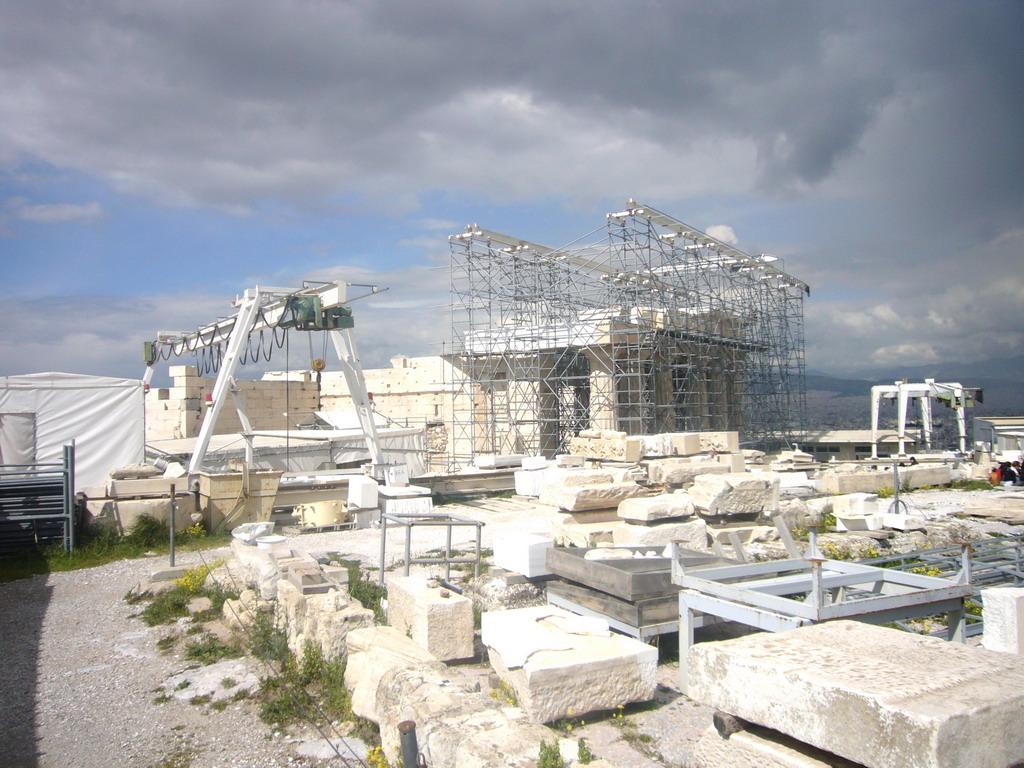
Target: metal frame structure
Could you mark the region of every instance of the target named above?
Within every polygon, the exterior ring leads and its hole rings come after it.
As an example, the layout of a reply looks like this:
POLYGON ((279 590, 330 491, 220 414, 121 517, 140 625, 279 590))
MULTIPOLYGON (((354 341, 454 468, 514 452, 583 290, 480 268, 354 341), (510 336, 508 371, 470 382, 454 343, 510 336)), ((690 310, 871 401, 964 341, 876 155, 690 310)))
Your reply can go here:
POLYGON ((802 433, 805 408, 803 305, 808 286, 782 271, 776 257, 750 255, 632 199, 624 211, 608 214, 605 227, 559 250, 472 226, 450 238, 452 335, 451 361, 461 374, 452 383, 454 409, 452 466, 466 466, 477 453, 552 453, 566 450, 569 438, 586 428, 620 430, 632 434, 680 431, 739 430, 748 445, 766 449, 787 447, 802 433))
POLYGON ((943 383, 928 378, 922 383, 912 383, 900 380, 891 385, 879 385, 871 387, 872 453, 872 458, 878 458, 879 412, 882 399, 893 399, 897 401, 897 423, 898 455, 905 456, 905 444, 909 439, 906 433, 908 402, 913 399, 918 399, 919 403, 923 439, 926 449, 931 449, 933 427, 932 420, 931 398, 939 399, 955 411, 960 453, 966 452, 966 425, 965 408, 974 405, 976 399, 981 397, 977 388, 966 388, 955 382, 943 383))
MULTIPOLYGON (((965 599, 973 594, 970 546, 961 546, 961 566, 955 581, 936 577, 813 556, 803 559, 751 563, 692 571, 683 566, 677 555, 679 546, 673 544, 672 582, 682 587, 679 596, 680 624, 680 659, 685 660, 694 640, 694 631, 700 614, 709 614, 767 631, 777 632, 830 620, 849 619, 871 623, 885 623, 903 619, 947 614, 947 639, 966 643, 965 599)), ((686 691, 686 663, 680 663, 680 690, 686 691)), ((811 552, 817 551, 812 541, 811 552)))
MULTIPOLYGON (((292 300, 298 297, 314 297, 323 311, 343 307, 355 300, 378 292, 378 287, 335 281, 331 282, 305 282, 301 290, 260 286, 247 290, 232 303, 238 309, 234 317, 221 318, 190 333, 160 332, 148 351, 147 366, 143 380, 147 387, 153 375, 155 362, 168 357, 211 350, 219 366, 210 404, 206 411, 188 468, 189 474, 195 474, 202 467, 217 420, 230 393, 242 425, 242 434, 246 443, 246 462, 253 462, 253 432, 239 394, 234 373, 245 358, 254 356, 249 353, 250 337, 254 334, 281 329, 286 334, 292 300), (368 289, 362 296, 350 297, 348 291, 352 286, 368 289)), ((351 327, 327 329, 335 348, 370 454, 375 476, 383 477, 385 464, 360 361, 351 327)))
POLYGON ((444 513, 394 513, 382 512, 380 516, 380 584, 385 584, 386 546, 388 523, 405 527, 405 555, 403 575, 409 577, 411 564, 436 564, 443 563, 445 567, 445 581, 449 580, 451 565, 459 563, 475 563, 474 576, 479 577, 482 554, 482 528, 486 523, 472 519, 444 513), (446 526, 445 554, 443 558, 435 558, 425 557, 413 558, 411 554, 411 543, 412 529, 418 526, 446 526), (474 557, 451 557, 452 543, 452 530, 453 526, 476 526, 476 552, 474 557))

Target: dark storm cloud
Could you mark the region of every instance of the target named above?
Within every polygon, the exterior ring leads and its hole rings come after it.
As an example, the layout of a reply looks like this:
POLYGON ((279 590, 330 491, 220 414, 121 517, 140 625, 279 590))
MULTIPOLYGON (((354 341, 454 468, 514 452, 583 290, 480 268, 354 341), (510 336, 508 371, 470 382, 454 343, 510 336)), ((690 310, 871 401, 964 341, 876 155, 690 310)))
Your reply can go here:
POLYGON ((1013 32, 1020 19, 1019 6, 943 4, 633 3, 211 2, 8 3, 0 46, 5 96, 0 99, 0 150, 10 163, 22 153, 107 176, 125 188, 173 199, 244 208, 262 196, 308 201, 357 184, 410 194, 437 183, 473 187, 486 175, 512 177, 494 191, 518 192, 510 167, 562 155, 567 174, 549 167, 553 192, 573 194, 572 186, 599 183, 600 166, 583 175, 570 168, 589 159, 607 162, 605 192, 621 196, 620 183, 660 177, 657 164, 672 163, 672 175, 702 174, 713 191, 782 191, 823 181, 858 147, 887 103, 921 98, 947 111, 954 127, 984 130, 987 117, 1011 120, 1003 135, 962 150, 962 164, 980 174, 997 162, 996 148, 1021 126, 1018 105, 1005 102, 1020 89, 1013 32), (735 167, 702 160, 707 144, 749 148, 748 158, 735 167), (630 140, 653 149, 646 164, 628 161, 630 140), (614 158, 599 151, 615 141, 628 142, 614 158), (590 126, 592 141, 572 141, 582 125, 590 126))

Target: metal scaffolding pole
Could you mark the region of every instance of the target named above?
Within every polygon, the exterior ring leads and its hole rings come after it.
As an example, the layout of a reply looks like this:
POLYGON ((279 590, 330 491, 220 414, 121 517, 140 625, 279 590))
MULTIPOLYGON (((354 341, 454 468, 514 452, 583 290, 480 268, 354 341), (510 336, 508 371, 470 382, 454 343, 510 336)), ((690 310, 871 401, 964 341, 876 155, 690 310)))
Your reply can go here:
POLYGON ((452 468, 462 467, 479 453, 552 453, 565 451, 570 438, 585 428, 620 430, 634 435, 669 431, 738 430, 746 445, 766 449, 786 447, 801 435, 805 410, 803 300, 808 286, 784 272, 775 257, 752 256, 631 199, 623 212, 607 214, 606 226, 564 248, 555 249, 472 226, 451 238, 452 390, 454 419, 450 444, 452 468))

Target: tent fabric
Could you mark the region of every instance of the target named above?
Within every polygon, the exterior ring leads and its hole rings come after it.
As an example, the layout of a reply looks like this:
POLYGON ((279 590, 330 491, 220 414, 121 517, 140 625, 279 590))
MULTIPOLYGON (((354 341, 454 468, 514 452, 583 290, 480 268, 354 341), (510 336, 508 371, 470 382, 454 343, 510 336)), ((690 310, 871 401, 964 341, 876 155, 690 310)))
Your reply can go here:
MULTIPOLYGON (((145 413, 143 381, 55 372, 0 377, 0 414, 34 414, 35 463, 61 463, 63 446, 75 441, 75 488, 104 483, 110 471, 117 467, 142 461, 144 457, 145 413)), ((6 457, 29 455, 27 429, 4 429, 4 456, 0 461, 9 464, 18 463, 6 457)))

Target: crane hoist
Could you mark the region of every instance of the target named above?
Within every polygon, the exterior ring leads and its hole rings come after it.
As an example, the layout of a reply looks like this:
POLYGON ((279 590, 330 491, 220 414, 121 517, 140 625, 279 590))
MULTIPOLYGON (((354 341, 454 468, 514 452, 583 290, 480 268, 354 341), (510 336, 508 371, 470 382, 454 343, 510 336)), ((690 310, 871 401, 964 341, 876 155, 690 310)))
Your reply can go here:
POLYGON ((371 458, 371 474, 377 479, 387 481, 390 474, 384 460, 353 332, 354 324, 350 303, 380 291, 377 286, 336 281, 332 282, 304 282, 301 289, 260 286, 247 290, 232 303, 236 310, 233 316, 218 319, 190 333, 160 331, 154 341, 144 343, 145 374, 142 381, 149 386, 156 363, 173 356, 215 349, 221 352, 216 380, 188 468, 189 475, 196 473, 203 464, 215 425, 228 396, 232 398, 240 420, 246 445, 246 462, 253 461, 253 432, 238 391, 235 373, 245 354, 250 335, 270 330, 324 331, 328 334, 336 351, 371 458))

